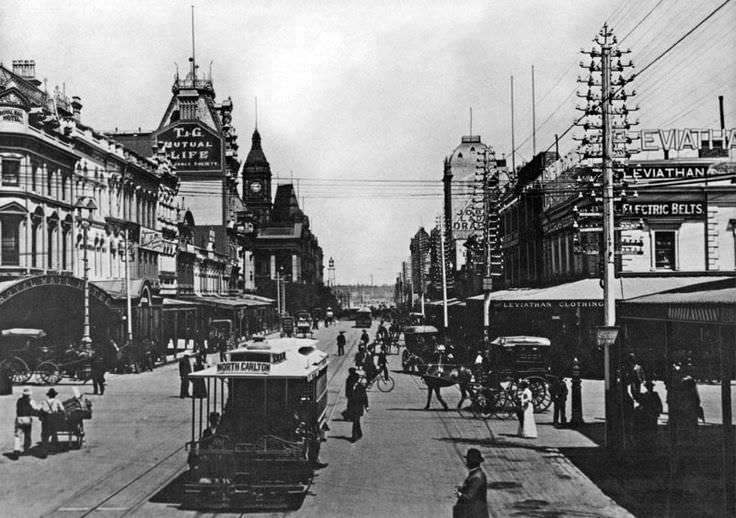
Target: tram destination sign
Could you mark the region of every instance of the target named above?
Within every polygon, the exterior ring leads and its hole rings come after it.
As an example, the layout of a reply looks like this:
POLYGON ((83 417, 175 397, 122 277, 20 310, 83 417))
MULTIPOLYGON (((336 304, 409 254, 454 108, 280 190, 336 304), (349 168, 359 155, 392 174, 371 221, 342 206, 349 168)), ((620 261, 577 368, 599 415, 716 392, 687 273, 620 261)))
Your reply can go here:
POLYGON ((270 374, 271 364, 267 362, 243 361, 232 361, 230 362, 222 362, 217 364, 217 374, 270 374))

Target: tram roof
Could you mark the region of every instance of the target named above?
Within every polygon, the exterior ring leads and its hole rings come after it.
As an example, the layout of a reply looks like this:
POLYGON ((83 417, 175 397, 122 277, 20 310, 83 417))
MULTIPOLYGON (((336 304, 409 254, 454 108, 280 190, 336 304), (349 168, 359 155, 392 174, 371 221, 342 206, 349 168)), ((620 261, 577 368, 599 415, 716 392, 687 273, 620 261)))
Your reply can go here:
POLYGON ((317 348, 317 340, 302 338, 276 338, 258 342, 253 342, 243 347, 230 351, 230 361, 220 362, 212 367, 192 373, 188 377, 193 378, 249 379, 256 378, 304 378, 309 380, 315 377, 328 363, 328 354, 317 348))

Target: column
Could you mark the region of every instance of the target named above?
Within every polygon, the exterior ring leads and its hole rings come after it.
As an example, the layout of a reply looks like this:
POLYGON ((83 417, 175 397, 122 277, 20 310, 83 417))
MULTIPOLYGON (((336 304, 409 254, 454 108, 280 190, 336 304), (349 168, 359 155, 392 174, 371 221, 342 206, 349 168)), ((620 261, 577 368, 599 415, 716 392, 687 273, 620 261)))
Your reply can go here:
POLYGON ((270 257, 270 271, 269 275, 272 280, 276 278, 276 258, 275 254, 271 254, 270 257))

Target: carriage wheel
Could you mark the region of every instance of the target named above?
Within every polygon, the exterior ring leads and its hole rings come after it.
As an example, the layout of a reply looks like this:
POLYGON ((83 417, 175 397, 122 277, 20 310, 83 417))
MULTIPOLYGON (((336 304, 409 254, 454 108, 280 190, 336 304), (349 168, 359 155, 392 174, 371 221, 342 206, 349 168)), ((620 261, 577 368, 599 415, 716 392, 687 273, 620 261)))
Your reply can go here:
POLYGON ((548 409, 551 403, 551 396, 546 381, 542 378, 534 377, 529 379, 529 387, 532 392, 533 400, 534 412, 539 413, 548 409))
POLYGON ((5 362, 7 368, 9 372, 12 383, 18 385, 26 382, 32 377, 32 373, 25 361, 17 357, 12 357, 5 362))
POLYGON ((380 373, 376 382, 377 388, 382 392, 388 392, 392 391, 395 385, 394 379, 390 376, 386 380, 380 373))
POLYGON ((516 414, 516 392, 504 391, 500 391, 495 395, 494 408, 494 415, 498 418, 504 420, 515 418, 516 414))
POLYGON ((70 449, 80 449, 83 443, 84 437, 84 433, 83 424, 80 422, 77 426, 75 432, 76 439, 74 442, 70 442, 70 449))
POLYGON ((37 367, 37 371, 41 379, 45 384, 52 385, 57 383, 62 377, 59 367, 53 362, 49 361, 44 361, 37 367))

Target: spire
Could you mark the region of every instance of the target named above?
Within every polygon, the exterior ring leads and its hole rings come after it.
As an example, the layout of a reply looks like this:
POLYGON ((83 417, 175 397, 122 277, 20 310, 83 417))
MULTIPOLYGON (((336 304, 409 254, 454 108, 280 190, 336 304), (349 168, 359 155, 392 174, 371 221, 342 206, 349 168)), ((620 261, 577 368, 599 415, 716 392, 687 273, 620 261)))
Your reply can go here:
POLYGON ((258 100, 256 95, 255 100, 255 130, 257 133, 258 127, 258 100))
POLYGON ((252 134, 252 145, 245 162, 244 167, 247 170, 254 167, 265 167, 270 169, 270 166, 261 147, 261 137, 257 127, 252 134))
POLYGON ((196 80, 196 68, 195 45, 195 36, 194 13, 194 4, 191 7, 191 17, 192 39, 192 49, 191 66, 191 70, 192 80, 196 80))

